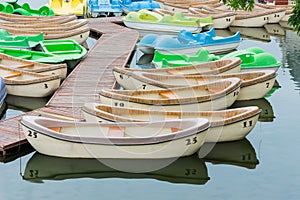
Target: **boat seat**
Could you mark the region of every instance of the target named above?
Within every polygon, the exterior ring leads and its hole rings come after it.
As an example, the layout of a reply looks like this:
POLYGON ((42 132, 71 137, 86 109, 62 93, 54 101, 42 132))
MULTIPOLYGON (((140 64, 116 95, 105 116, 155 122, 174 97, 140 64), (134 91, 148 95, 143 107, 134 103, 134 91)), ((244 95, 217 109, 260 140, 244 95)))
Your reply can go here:
POLYGON ((4 78, 12 78, 17 77, 23 75, 19 72, 11 72, 10 74, 3 77, 4 78))
POLYGON ((176 99, 177 97, 173 92, 169 91, 167 92, 160 92, 159 94, 162 98, 171 99, 176 99))
POLYGON ((48 129, 52 130, 56 132, 60 132, 61 128, 62 127, 49 127, 48 129))
POLYGON ((75 53, 81 53, 81 50, 70 50, 66 51, 54 51, 50 53, 57 54, 62 54, 75 53))
POLYGON ((124 127, 114 126, 110 126, 112 127, 109 127, 108 133, 108 137, 124 137, 124 127))
POLYGON ((176 69, 171 69, 167 71, 168 73, 173 75, 173 74, 177 75, 175 74, 180 74, 180 70, 176 69))
POLYGON ((173 132, 177 132, 181 129, 177 128, 171 128, 171 131, 173 132))
POLYGON ((32 63, 30 64, 26 64, 16 67, 19 68, 27 68, 34 67, 34 64, 32 63))

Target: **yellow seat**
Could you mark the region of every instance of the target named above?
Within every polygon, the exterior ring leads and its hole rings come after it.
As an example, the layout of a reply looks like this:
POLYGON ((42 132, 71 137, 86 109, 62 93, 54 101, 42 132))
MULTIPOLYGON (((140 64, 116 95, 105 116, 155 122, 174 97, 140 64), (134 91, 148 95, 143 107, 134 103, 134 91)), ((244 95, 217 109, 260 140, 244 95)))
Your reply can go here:
POLYGON ((167 92, 160 92, 159 95, 164 98, 171 99, 176 99, 177 97, 173 92, 169 91, 167 92))

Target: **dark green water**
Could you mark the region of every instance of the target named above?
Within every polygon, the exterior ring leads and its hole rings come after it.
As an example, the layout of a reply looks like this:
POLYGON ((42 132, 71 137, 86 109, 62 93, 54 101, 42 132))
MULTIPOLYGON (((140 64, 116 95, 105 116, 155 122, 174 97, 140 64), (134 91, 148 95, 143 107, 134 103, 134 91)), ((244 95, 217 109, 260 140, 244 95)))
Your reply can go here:
MULTIPOLYGON (((90 200, 99 199, 181 199, 264 199, 300 199, 300 172, 299 168, 300 160, 300 137, 299 133, 300 127, 299 119, 300 109, 300 38, 290 30, 283 30, 284 35, 271 35, 264 28, 260 29, 247 29, 247 33, 251 33, 251 37, 244 37, 238 49, 243 49, 254 46, 261 47, 272 54, 284 64, 278 71, 276 80, 280 86, 269 98, 252 101, 240 102, 234 106, 257 105, 263 110, 258 123, 246 139, 238 142, 217 144, 211 153, 202 160, 195 156, 180 159, 164 169, 148 173, 138 174, 121 172, 107 167, 96 160, 88 159, 63 159, 44 156, 33 152, 8 163, 0 163, 0 199, 12 200, 27 199, 33 200, 68 199, 77 200, 86 199, 90 200)), ((120 161, 119 165, 142 168, 154 163, 149 161, 133 162, 120 161)), ((15 109, 10 108, 5 117, 13 116, 21 112, 22 108, 16 106, 15 109)), ((38 104, 43 104, 46 100, 39 102, 30 102, 26 107, 34 107, 38 104)), ((230 34, 230 32, 222 31, 217 34, 230 34)), ((25 108, 25 101, 21 99, 21 105, 25 108)))

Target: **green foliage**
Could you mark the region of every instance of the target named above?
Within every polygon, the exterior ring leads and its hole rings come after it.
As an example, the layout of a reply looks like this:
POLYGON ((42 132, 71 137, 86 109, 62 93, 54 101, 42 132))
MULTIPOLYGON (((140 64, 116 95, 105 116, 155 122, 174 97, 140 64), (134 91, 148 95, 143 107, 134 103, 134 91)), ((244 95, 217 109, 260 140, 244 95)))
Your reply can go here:
POLYGON ((297 34, 300 35, 300 0, 296 0, 296 4, 293 11, 291 16, 290 17, 288 21, 289 25, 293 26, 295 32, 296 30, 297 32, 297 34))
POLYGON ((246 10, 250 11, 252 10, 254 6, 255 0, 223 0, 223 3, 228 6, 229 6, 235 10, 246 10))

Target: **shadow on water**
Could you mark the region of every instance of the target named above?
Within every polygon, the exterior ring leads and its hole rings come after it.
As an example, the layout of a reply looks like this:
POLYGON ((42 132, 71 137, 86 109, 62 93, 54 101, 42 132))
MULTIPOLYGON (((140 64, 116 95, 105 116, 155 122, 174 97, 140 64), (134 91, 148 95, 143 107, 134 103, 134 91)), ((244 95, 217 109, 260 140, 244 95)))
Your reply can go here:
MULTIPOLYGON (((176 160, 172 159, 155 159, 147 160, 139 159, 135 160, 131 159, 90 159, 62 158, 49 156, 38 153, 37 152, 33 154, 26 164, 25 170, 22 176, 24 180, 37 183, 42 183, 47 180, 58 181, 70 179, 89 178, 100 179, 111 178, 152 179, 173 183, 202 185, 210 180, 205 162, 216 164, 231 165, 251 169, 255 169, 259 162, 256 156, 255 150, 251 143, 246 139, 243 140, 232 142, 219 143, 215 144, 211 152, 201 159, 200 160, 199 155, 195 154, 191 156, 183 157, 176 160), (165 166, 165 163, 170 163, 169 165, 165 166), (118 166, 118 169, 117 169, 113 166, 118 166)), ((204 148, 212 144, 208 143, 201 148, 204 148)))
POLYGON ((193 184, 202 185, 206 183, 209 179, 207 168, 204 161, 200 159, 196 155, 180 158, 176 160, 167 166, 156 170, 143 173, 135 173, 134 171, 129 173, 124 171, 115 169, 112 165, 107 165, 107 163, 113 163, 113 166, 121 166, 125 169, 129 169, 136 168, 137 171, 147 171, 151 167, 156 168, 156 166, 164 165, 165 162, 173 161, 173 159, 154 159, 146 160, 140 159, 136 160, 124 159, 86 159, 64 158, 53 157, 35 153, 28 161, 24 172, 23 179, 29 181, 39 183, 43 182, 45 180, 60 180, 84 178, 93 178, 97 179, 112 178, 130 178, 141 179, 148 178, 175 183, 193 184))

